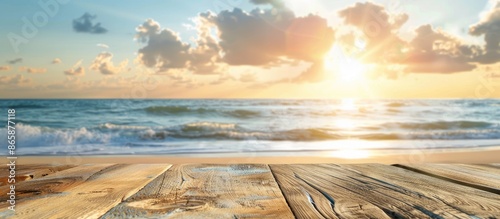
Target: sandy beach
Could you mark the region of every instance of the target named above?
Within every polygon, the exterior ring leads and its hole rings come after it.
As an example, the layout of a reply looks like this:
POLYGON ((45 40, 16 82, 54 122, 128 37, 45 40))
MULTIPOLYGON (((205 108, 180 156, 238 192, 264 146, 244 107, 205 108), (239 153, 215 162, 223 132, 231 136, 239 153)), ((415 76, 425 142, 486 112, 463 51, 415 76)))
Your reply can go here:
MULTIPOLYGON (((140 163, 144 164, 157 163, 183 164, 190 163, 205 163, 218 164, 241 163, 272 164, 284 164, 331 163, 344 164, 367 163, 395 164, 420 163, 466 163, 470 164, 483 163, 500 163, 500 147, 489 147, 484 149, 472 148, 473 149, 439 150, 428 150, 422 149, 394 151, 389 152, 385 151, 363 151, 347 150, 343 151, 284 153, 229 153, 219 154, 215 153, 201 154, 152 155, 94 155, 90 156, 80 155, 56 156, 19 156, 17 160, 17 164, 69 164, 76 165, 92 163, 140 163)), ((6 157, 2 157, 2 162, 7 163, 6 157)))

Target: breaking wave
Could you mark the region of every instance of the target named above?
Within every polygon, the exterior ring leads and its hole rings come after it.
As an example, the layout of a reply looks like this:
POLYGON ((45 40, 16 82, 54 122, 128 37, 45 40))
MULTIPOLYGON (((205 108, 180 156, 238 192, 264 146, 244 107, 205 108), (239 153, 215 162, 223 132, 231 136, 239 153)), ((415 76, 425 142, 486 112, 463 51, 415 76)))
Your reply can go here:
POLYGON ((262 114, 258 111, 246 110, 242 109, 228 110, 220 110, 204 108, 200 107, 200 108, 184 106, 151 106, 144 109, 147 113, 161 116, 162 115, 168 116, 169 115, 183 115, 190 116, 198 114, 199 115, 213 115, 228 116, 236 118, 242 118, 242 119, 246 118, 257 117, 262 114))
MULTIPOLYGON (((37 146, 53 146, 97 144, 102 145, 126 145, 139 142, 167 142, 183 140, 187 141, 199 139, 210 140, 241 140, 284 141, 317 141, 351 139, 378 140, 395 140, 434 139, 454 140, 463 139, 500 139, 500 130, 489 123, 473 122, 450 122, 414 124, 396 124, 409 129, 402 131, 390 131, 377 129, 369 127, 361 131, 345 131, 337 129, 315 128, 280 130, 252 130, 233 123, 199 122, 179 125, 150 127, 146 126, 135 126, 119 125, 107 123, 94 127, 70 128, 54 128, 28 125, 20 123, 16 125, 18 144, 24 147, 37 146), (474 129, 448 129, 452 127, 472 128, 474 129), (446 128, 449 130, 438 130, 446 128)), ((0 141, 6 141, 8 137, 4 134, 0 134, 0 141)), ((1 128, 0 133, 6 133, 5 128, 1 128)))

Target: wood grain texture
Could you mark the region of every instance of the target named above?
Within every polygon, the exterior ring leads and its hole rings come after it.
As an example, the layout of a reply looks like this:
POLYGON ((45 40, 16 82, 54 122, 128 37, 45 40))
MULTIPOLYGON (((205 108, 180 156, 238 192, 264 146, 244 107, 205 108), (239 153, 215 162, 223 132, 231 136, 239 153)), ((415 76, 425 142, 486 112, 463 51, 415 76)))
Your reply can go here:
MULTIPOLYGON (((134 194, 159 175, 169 168, 172 165, 162 164, 98 164, 94 165, 86 165, 80 166, 56 173, 52 175, 36 180, 26 181, 25 183, 30 185, 37 186, 44 195, 37 195, 17 204, 15 216, 21 218, 97 218, 116 205, 125 199, 134 194)), ((9 216, 12 212, 2 211, 0 216, 9 216)))
MULTIPOLYGON (((76 186, 84 182, 92 175, 107 167, 112 166, 112 164, 98 164, 96 165, 88 165, 71 168, 38 178, 27 181, 16 182, 15 186, 16 200, 16 204, 18 205, 22 203, 26 200, 31 200, 48 196, 60 194, 68 188, 74 186, 76 186)), ((9 190, 9 185, 0 186, 0 196, 3 200, 7 200, 7 193, 9 190)), ((0 202, 0 210, 6 209, 9 204, 6 202, 0 202)), ((30 166, 24 167, 20 166, 20 169, 26 169, 30 166)))
POLYGON ((321 164, 323 165, 271 165, 272 170, 292 210, 297 218, 471 218, 475 216, 481 218, 498 217, 500 213, 500 200, 498 195, 488 192, 442 180, 396 167, 375 164, 347 165, 321 164))
MULTIPOLYGON (((74 167, 76 165, 61 165, 39 164, 32 164, 28 165, 16 165, 16 181, 17 183, 28 180, 40 178, 54 173, 60 171, 74 167)), ((0 186, 5 186, 8 182, 9 174, 9 170, 7 166, 7 168, 0 168, 0 186)))
POLYGON ((493 167, 498 168, 500 168, 500 163, 493 163, 491 164, 484 164, 484 165, 493 167))
POLYGON ((407 164, 403 165, 394 165, 400 167, 424 174, 455 183, 465 185, 500 195, 500 169, 485 165, 477 165, 455 164, 420 164, 410 165, 407 164))
POLYGON ((131 197, 109 211, 101 218, 294 218, 284 198, 267 165, 257 164, 219 165, 197 164, 187 164, 183 165, 175 165, 136 194, 131 197))

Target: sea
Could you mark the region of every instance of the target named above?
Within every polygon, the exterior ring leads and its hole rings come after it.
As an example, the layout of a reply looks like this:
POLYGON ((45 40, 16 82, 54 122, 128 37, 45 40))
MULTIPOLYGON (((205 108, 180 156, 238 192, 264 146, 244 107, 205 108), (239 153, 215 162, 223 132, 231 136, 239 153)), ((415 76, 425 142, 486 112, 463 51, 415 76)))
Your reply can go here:
POLYGON ((432 149, 436 150, 485 148, 500 145, 500 99, 494 99, 376 99, 244 99, 55 99, 27 100, 0 100, 1 120, 4 125, 0 129, 1 152, 7 155, 7 109, 15 109, 16 153, 22 155, 118 155, 137 154, 152 155, 248 153, 275 152, 291 154, 304 151, 387 150, 395 151, 432 149))

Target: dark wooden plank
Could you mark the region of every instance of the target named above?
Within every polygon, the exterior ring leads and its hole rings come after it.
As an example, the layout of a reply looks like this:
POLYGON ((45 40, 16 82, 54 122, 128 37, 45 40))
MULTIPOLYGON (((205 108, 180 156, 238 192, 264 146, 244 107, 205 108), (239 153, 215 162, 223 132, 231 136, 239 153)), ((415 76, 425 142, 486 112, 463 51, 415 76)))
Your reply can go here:
POLYGON ((394 166, 396 166, 445 180, 456 183, 472 187, 500 195, 500 169, 490 167, 482 165, 451 164, 419 164, 411 165, 407 164, 401 165, 399 164, 394 166))
POLYGON ((292 210, 297 218, 438 218, 470 218, 474 216, 482 218, 494 217, 500 215, 500 201, 496 194, 453 183, 400 168, 377 164, 347 165, 320 164, 321 165, 271 165, 272 170, 292 210))
POLYGON ((102 218, 161 218, 165 217, 172 218, 294 218, 282 194, 267 165, 256 164, 220 165, 196 164, 186 164, 184 165, 175 165, 136 194, 118 205, 105 214, 102 218))
MULTIPOLYGON (((124 199, 134 194, 172 165, 166 164, 119 164, 115 165, 107 164, 97 164, 95 165, 84 165, 73 168, 36 180, 25 181, 16 192, 21 193, 27 189, 34 190, 31 196, 25 198, 17 203, 16 208, 15 216, 21 218, 96 218, 102 215, 124 199)), ((0 212, 0 216, 8 216, 14 213, 3 208, 0 212)))

